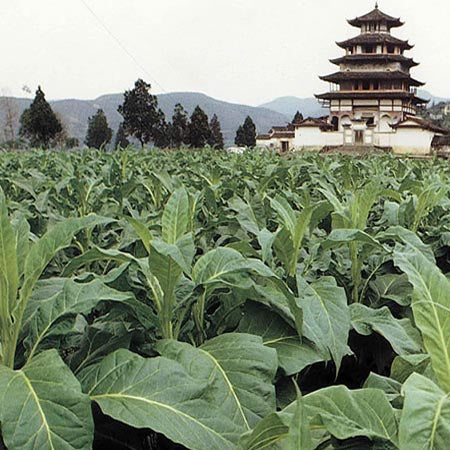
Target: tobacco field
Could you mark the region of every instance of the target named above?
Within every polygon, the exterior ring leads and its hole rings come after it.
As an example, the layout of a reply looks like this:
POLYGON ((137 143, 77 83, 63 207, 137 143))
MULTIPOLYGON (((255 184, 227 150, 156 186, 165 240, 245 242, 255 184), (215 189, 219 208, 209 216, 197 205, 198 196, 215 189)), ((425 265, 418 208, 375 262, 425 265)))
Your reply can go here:
POLYGON ((4 152, 0 158, 0 449, 137 449, 249 450, 266 449, 309 450, 354 449, 447 450, 450 444, 450 167, 447 161, 402 159, 387 155, 360 159, 338 156, 296 155, 286 159, 269 152, 249 151, 241 155, 210 150, 165 152, 125 150, 108 154, 97 150, 4 152))

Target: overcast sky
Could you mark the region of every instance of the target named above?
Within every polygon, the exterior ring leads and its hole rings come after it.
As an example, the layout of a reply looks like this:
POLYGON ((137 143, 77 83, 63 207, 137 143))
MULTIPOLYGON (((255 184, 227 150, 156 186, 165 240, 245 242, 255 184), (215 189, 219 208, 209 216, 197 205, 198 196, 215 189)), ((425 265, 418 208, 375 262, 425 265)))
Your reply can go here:
MULTIPOLYGON (((37 85, 41 84, 49 99, 70 98, 94 98, 102 94, 120 92, 132 86, 139 76, 152 83, 155 92, 196 91, 227 101, 257 105, 280 96, 291 95, 305 98, 328 89, 317 77, 337 70, 328 60, 343 53, 334 43, 356 35, 359 31, 347 24, 346 19, 367 13, 374 7, 374 0, 83 0, 0 0, 0 33, 1 51, 0 89, 23 97, 22 86, 27 85, 34 91, 37 85), (87 4, 114 35, 110 36, 82 2, 87 4)), ((426 89, 438 96, 450 96, 448 81, 450 72, 450 0, 379 0, 380 9, 407 22, 404 27, 394 30, 394 34, 416 45, 409 53, 421 64, 412 71, 415 78, 427 82, 426 89)))

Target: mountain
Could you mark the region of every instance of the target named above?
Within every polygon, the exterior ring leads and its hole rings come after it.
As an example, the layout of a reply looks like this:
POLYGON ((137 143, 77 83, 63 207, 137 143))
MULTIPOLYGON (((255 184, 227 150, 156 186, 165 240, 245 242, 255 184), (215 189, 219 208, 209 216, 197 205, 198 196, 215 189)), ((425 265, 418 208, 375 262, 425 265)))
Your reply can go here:
POLYGON ((320 117, 328 114, 328 110, 320 107, 319 101, 315 98, 300 98, 291 96, 277 98, 271 102, 260 105, 260 107, 269 109, 289 117, 291 121, 296 112, 300 110, 304 117, 320 117))
POLYGON ((434 96, 429 92, 425 90, 418 90, 418 94, 417 95, 421 98, 430 100, 428 107, 430 107, 434 104, 437 104, 442 102, 446 103, 450 102, 449 98, 438 97, 434 96))
MULTIPOLYGON (((254 107, 221 101, 200 93, 186 92, 178 92, 158 95, 159 106, 164 111, 167 120, 171 120, 175 104, 181 103, 190 115, 198 104, 210 118, 216 113, 220 121, 226 144, 233 144, 236 131, 248 115, 252 117, 258 132, 265 132, 275 125, 284 125, 290 120, 284 114, 262 107, 254 107)), ((52 107, 62 120, 70 136, 77 137, 82 143, 86 135, 88 118, 96 113, 99 108, 104 110, 111 128, 116 131, 122 119, 116 108, 123 102, 123 94, 111 94, 102 96, 92 100, 84 100, 70 99, 50 101, 52 107)), ((11 98, 12 102, 17 108, 20 115, 29 105, 32 100, 20 98, 11 98)), ((4 113, 0 97, 0 124, 4 122, 4 113)))

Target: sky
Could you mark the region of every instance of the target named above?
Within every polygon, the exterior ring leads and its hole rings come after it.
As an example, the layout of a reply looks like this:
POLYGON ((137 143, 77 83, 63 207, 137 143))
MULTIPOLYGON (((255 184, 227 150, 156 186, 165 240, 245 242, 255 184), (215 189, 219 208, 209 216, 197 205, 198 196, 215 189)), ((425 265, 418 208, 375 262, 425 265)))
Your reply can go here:
MULTIPOLYGON (((73 0, 0 0, 0 37, 1 47, 0 92, 16 96, 32 96, 40 83, 48 99, 76 98, 92 99, 104 94, 120 92, 133 87, 136 78, 143 78, 152 84, 154 93, 185 91, 201 92, 221 100, 252 105, 258 105, 281 96, 309 97, 327 90, 329 86, 318 79, 318 75, 326 75, 338 69, 328 61, 343 54, 335 43, 354 36, 360 31, 350 26, 345 20, 367 13, 374 8, 375 0, 73 0), (29 87, 33 94, 23 92, 24 85, 29 87)), ((393 34, 416 45, 409 53, 421 65, 411 71, 415 78, 427 82, 425 89, 437 96, 450 97, 450 87, 447 82, 450 72, 450 28, 448 24, 450 0, 379 0, 381 10, 406 22, 402 28, 393 30, 393 34)))

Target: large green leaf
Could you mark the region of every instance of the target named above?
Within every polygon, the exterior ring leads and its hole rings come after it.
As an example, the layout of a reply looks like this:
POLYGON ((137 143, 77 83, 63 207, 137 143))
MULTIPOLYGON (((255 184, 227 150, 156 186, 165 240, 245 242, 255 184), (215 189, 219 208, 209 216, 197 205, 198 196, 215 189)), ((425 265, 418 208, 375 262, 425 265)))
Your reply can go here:
POLYGON ((277 367, 277 359, 275 350, 263 346, 262 338, 248 334, 232 333, 221 335, 204 343, 201 347, 195 348, 187 344, 174 341, 163 341, 157 344, 157 348, 161 355, 175 360, 184 366, 191 376, 203 383, 208 383, 215 403, 220 409, 222 415, 228 417, 245 432, 252 428, 259 420, 275 410, 275 390, 272 384, 277 367))
POLYGON ((412 291, 412 287, 408 280, 407 276, 404 274, 399 275, 397 274, 385 274, 376 277, 369 285, 376 296, 375 302, 378 304, 383 303, 387 303, 392 300, 402 306, 406 306, 410 304, 410 298, 412 291))
POLYGON ((297 397, 295 409, 293 417, 289 427, 289 431, 286 440, 285 448, 294 450, 311 450, 314 448, 307 414, 305 410, 304 400, 297 386, 296 385, 297 397))
POLYGON ((196 284, 200 285, 229 284, 234 285, 242 280, 242 277, 246 278, 246 273, 241 267, 245 259, 239 252, 230 248, 225 248, 221 247, 210 251, 200 258, 195 265, 192 271, 192 278, 196 284))
POLYGON ((323 352, 329 351, 339 371, 341 361, 343 357, 352 352, 347 344, 348 336, 350 329, 350 314, 344 289, 337 286, 335 279, 331 277, 323 277, 317 281, 309 284, 297 274, 298 291, 300 294, 299 303, 303 311, 304 322, 303 327, 303 335, 316 344, 319 349, 323 352))
POLYGON ((31 294, 33 288, 43 271, 50 261, 58 251, 70 245, 74 236, 80 231, 85 228, 92 227, 97 225, 111 223, 112 219, 101 217, 94 215, 90 215, 82 218, 77 218, 67 219, 55 225, 40 239, 32 245, 25 263, 24 274, 25 280, 21 290, 21 307, 26 306, 26 302, 31 294))
POLYGON ((118 291, 107 286, 98 279, 87 283, 78 283, 71 279, 52 278, 48 280, 39 281, 28 303, 21 334, 25 337, 24 344, 31 358, 43 345, 46 338, 67 333, 67 328, 62 319, 81 313, 88 314, 101 301, 125 302, 133 295, 118 291))
POLYGON ((361 304, 350 304, 351 322, 354 329, 360 334, 368 336, 373 332, 379 333, 390 343, 395 352, 399 355, 420 353, 421 349, 421 340, 420 333, 412 325, 409 319, 405 319, 399 320, 394 318, 387 306, 380 309, 373 309, 361 304))
POLYGON ((252 302, 247 302, 244 309, 243 317, 238 328, 239 332, 257 335, 262 337, 264 345, 276 349, 278 357, 278 363, 287 375, 292 375, 299 372, 309 365, 322 361, 326 361, 330 359, 328 352, 322 353, 311 343, 305 339, 300 338, 296 330, 277 314, 262 305, 252 302))
POLYGON ((327 238, 322 245, 324 249, 327 249, 342 244, 346 244, 356 242, 363 244, 368 244, 372 246, 384 249, 384 248, 380 242, 365 232, 361 230, 355 229, 334 229, 327 238))
POLYGON ((409 244, 405 246, 397 245, 394 254, 394 262, 401 270, 407 274, 410 282, 414 286, 412 306, 416 325, 421 330, 425 347, 431 357, 432 366, 440 385, 446 392, 450 392, 450 281, 442 273, 436 265, 431 262, 418 246, 413 247, 409 244))
POLYGON ((373 439, 380 439, 390 441, 395 444, 397 443, 397 426, 394 411, 383 391, 369 388, 353 391, 343 386, 333 386, 315 392, 304 397, 304 402, 312 427, 325 427, 329 433, 339 439, 346 439, 359 436, 363 436, 373 439))
POLYGON ((150 428, 165 435, 172 441, 196 450, 212 450, 233 449, 241 433, 242 428, 236 425, 231 419, 221 414, 219 407, 211 400, 209 386, 191 377, 184 367, 177 362, 163 357, 145 359, 126 350, 119 350, 104 358, 100 364, 90 366, 79 374, 84 391, 98 404, 104 413, 120 421, 137 428, 150 428))
POLYGON ((430 380, 418 374, 413 374, 406 382, 403 387, 403 391, 405 396, 405 401, 399 427, 399 441, 401 450, 417 449, 444 450, 448 448, 450 441, 450 395, 446 393, 430 380))
POLYGON ((187 231, 189 223, 189 201, 187 193, 184 187, 183 187, 176 190, 169 199, 164 209, 162 220, 162 240, 168 244, 174 244, 181 238, 182 238, 187 231))
POLYGON ((241 436, 237 450, 258 450, 262 449, 271 450, 292 450, 285 447, 286 441, 289 431, 289 425, 290 417, 277 412, 269 415, 257 424, 253 430, 241 436))
POLYGON ((2 399, 0 390, 0 418, 2 435, 6 445, 9 449, 32 450, 36 449, 43 450, 84 450, 92 447, 93 435, 93 424, 90 401, 88 397, 82 393, 79 383, 70 370, 63 362, 55 350, 51 350, 40 354, 20 370, 14 371, 0 365, 0 385, 4 386, 2 399))
POLYGON ((78 268, 93 262, 105 260, 110 261, 115 261, 120 263, 124 263, 128 262, 135 261, 135 258, 131 255, 120 251, 115 249, 110 249, 106 250, 95 247, 72 259, 71 260, 64 269, 61 275, 64 277, 68 277, 74 274, 78 268))
POLYGON ((6 332, 7 323, 16 303, 17 297, 17 292, 19 281, 19 274, 16 244, 17 246, 16 235, 14 229, 10 221, 7 208, 6 199, 2 189, 0 187, 0 317, 2 332, 6 332))

